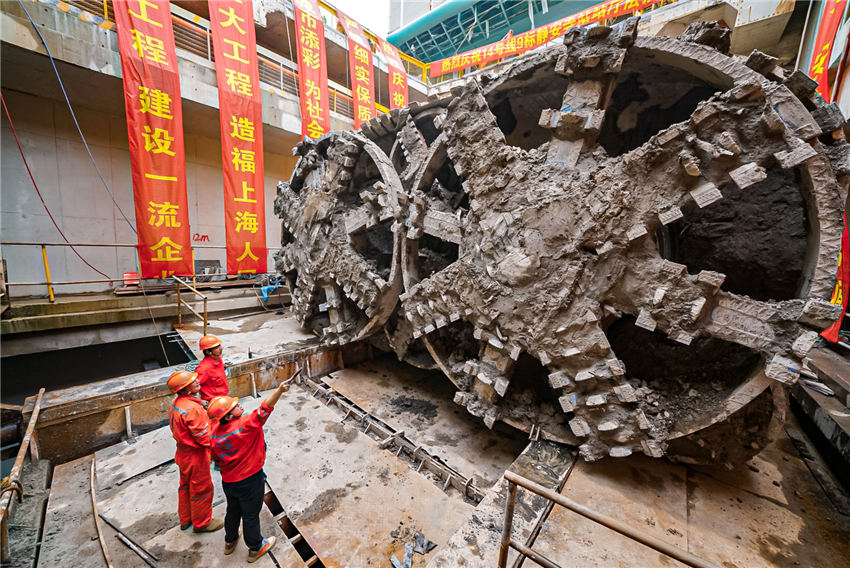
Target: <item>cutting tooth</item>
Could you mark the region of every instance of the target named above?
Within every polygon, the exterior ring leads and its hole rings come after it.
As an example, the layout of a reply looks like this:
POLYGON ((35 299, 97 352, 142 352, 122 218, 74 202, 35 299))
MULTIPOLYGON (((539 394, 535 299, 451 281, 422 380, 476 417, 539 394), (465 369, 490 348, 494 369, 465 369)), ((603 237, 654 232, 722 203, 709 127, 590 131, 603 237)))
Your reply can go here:
POLYGON ((723 198, 722 194, 716 186, 710 182, 705 182, 689 193, 699 207, 702 208, 707 206, 723 198))

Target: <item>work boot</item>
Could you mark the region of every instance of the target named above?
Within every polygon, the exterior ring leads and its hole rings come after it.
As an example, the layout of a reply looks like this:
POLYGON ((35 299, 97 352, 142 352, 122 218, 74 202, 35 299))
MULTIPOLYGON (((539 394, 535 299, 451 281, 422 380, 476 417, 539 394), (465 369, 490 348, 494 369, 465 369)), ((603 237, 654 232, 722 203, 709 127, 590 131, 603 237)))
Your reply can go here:
POLYGON ((229 555, 234 551, 239 539, 240 533, 241 532, 237 532, 236 538, 233 542, 229 542, 225 541, 224 554, 229 555))
POLYGON ((190 523, 180 525, 180 528, 182 531, 186 531, 187 530, 193 526, 191 522, 188 522, 190 523))
POLYGON ((217 519, 213 518, 206 526, 200 528, 196 527, 194 529, 194 533, 212 532, 216 531, 224 527, 224 521, 221 519, 217 519))
POLYGON ((263 540, 261 546, 258 550, 249 550, 247 560, 249 564, 254 562, 263 555, 271 550, 274 546, 276 542, 276 538, 273 536, 263 540))

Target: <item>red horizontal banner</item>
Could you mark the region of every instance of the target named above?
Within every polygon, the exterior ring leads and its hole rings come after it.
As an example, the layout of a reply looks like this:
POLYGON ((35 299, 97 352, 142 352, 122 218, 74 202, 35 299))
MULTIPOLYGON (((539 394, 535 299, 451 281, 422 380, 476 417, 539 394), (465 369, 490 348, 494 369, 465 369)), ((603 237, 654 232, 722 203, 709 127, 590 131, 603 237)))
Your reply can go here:
POLYGON ((461 69, 490 62, 505 57, 519 54, 545 44, 563 35, 572 27, 586 25, 632 13, 647 8, 663 0, 610 0, 580 12, 515 36, 506 38, 488 45, 474 49, 452 57, 429 63, 429 75, 433 78, 461 69))
POLYGON ((169 2, 165 0, 113 0, 123 78, 139 253, 142 278, 163 278, 173 275, 193 275, 193 268, 186 187, 184 143, 179 77, 169 2))

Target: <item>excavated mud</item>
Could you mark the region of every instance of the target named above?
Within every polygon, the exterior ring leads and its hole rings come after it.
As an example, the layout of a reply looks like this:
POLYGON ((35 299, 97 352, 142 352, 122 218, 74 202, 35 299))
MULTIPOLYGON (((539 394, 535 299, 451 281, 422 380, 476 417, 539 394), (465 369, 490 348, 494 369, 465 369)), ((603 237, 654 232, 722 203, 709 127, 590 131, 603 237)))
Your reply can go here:
POLYGON ((840 113, 817 96, 813 82, 798 72, 786 78, 768 57, 756 52, 745 62, 727 56, 728 38, 720 28, 699 23, 680 39, 636 37, 635 20, 615 26, 571 30, 558 47, 518 59, 513 65, 364 124, 360 132, 333 133, 294 148, 300 159, 290 181, 279 185, 274 209, 283 221, 283 247, 276 264, 291 286, 294 314, 331 346, 364 339, 414 365, 441 370, 457 388, 454 400, 490 427, 499 420, 537 437, 578 446, 585 460, 642 452, 659 458, 670 448, 689 461, 738 461, 760 449, 772 407, 771 391, 797 381, 801 359, 838 312, 827 301, 834 285, 850 161, 840 113))

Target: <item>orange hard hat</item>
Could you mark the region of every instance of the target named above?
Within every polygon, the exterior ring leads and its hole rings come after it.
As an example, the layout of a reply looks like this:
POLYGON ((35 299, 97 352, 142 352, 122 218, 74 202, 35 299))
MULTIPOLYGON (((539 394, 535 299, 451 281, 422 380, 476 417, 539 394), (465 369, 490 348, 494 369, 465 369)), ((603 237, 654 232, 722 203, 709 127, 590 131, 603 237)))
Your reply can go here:
POLYGON ((191 384, 195 380, 198 375, 196 373, 184 370, 173 372, 168 379, 167 384, 172 393, 176 393, 182 390, 191 384))
POLYGON ((203 351, 214 348, 222 344, 222 341, 214 335, 205 335, 200 339, 199 343, 199 347, 201 351, 203 351))
POLYGON ((239 402, 237 398, 226 396, 218 396, 211 399, 207 407, 207 413, 210 420, 217 420, 227 415, 239 402))

